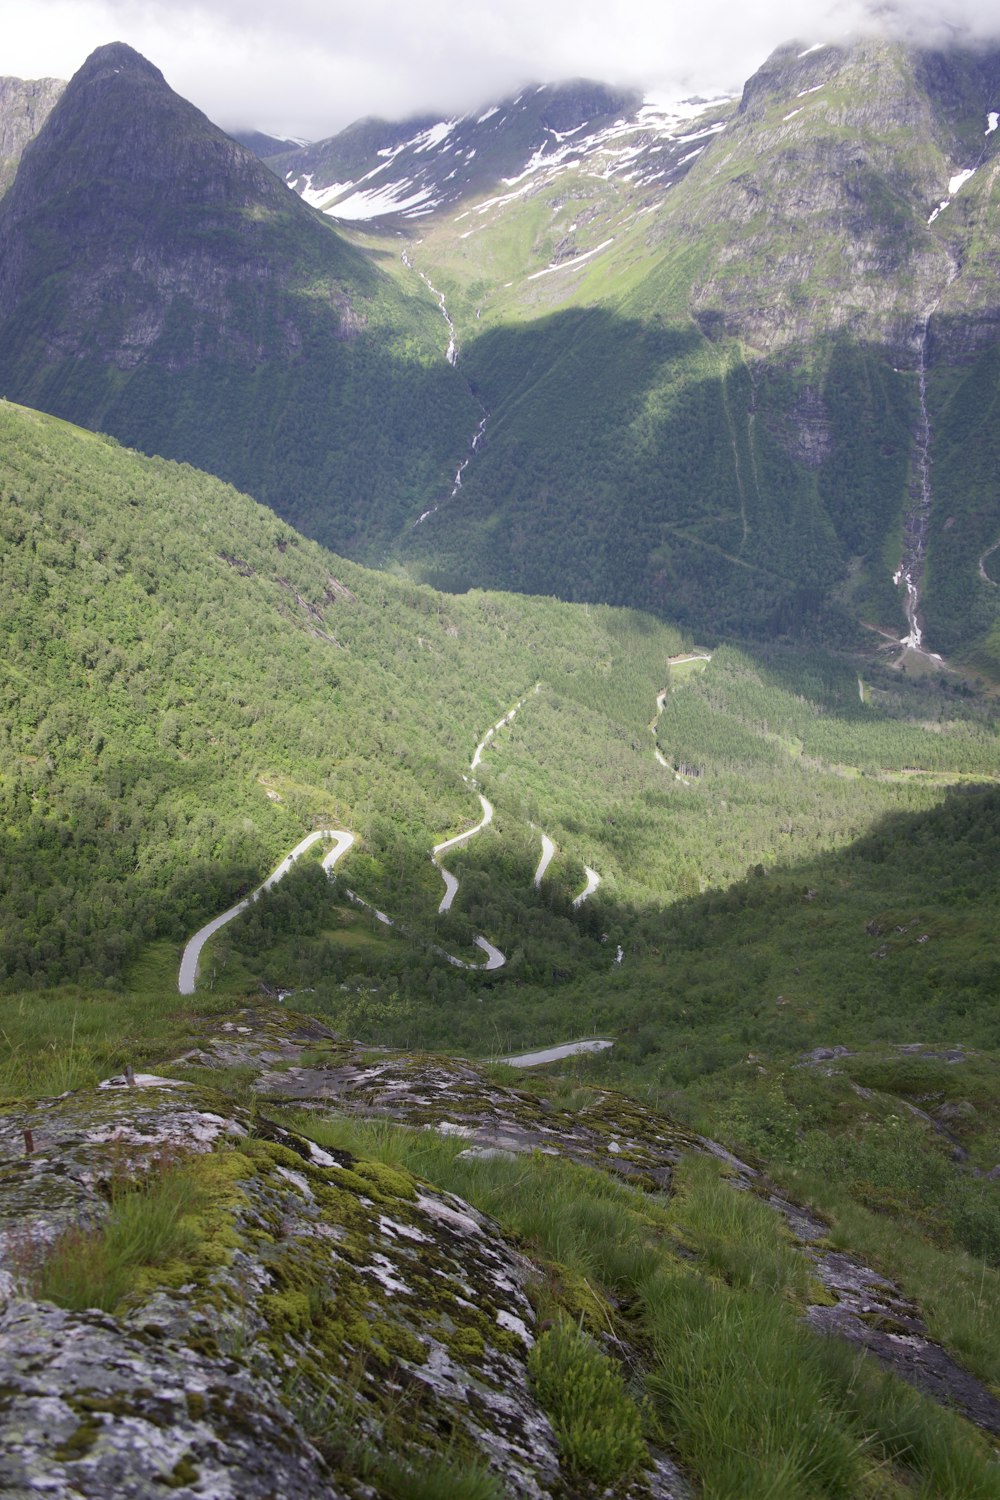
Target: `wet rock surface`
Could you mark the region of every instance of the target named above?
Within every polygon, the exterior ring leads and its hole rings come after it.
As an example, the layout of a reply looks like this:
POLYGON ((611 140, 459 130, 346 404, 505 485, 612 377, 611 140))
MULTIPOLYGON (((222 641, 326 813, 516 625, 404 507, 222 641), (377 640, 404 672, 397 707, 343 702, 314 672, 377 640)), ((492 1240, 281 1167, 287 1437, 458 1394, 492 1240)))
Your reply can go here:
POLYGON ((813 1265, 817 1279, 834 1300, 833 1305, 810 1305, 804 1321, 818 1330, 842 1338, 867 1350, 897 1375, 939 1403, 954 1407, 987 1432, 1000 1435, 1000 1400, 931 1339, 919 1311, 894 1282, 850 1255, 822 1247, 828 1227, 816 1216, 777 1194, 771 1194, 767 1201, 779 1213, 813 1265))

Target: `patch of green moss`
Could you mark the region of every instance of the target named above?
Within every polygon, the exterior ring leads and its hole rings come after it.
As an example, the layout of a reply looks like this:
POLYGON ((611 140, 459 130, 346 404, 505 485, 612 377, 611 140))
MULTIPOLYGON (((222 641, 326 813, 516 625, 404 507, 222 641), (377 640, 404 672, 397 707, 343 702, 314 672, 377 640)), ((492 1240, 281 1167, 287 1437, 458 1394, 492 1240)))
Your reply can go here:
POLYGON ((208 1405, 205 1395, 200 1392, 188 1391, 185 1396, 186 1406, 189 1418, 193 1421, 199 1421, 203 1420, 208 1409, 208 1405))
POLYGON ((426 1362, 427 1352, 419 1338, 405 1325, 398 1323, 391 1323, 384 1319, 377 1319, 372 1326, 373 1335, 390 1354, 399 1359, 418 1365, 426 1362))
POLYGON ((85 1457, 95 1445, 102 1426, 100 1418, 96 1414, 86 1416, 68 1438, 54 1450, 53 1456, 56 1460, 66 1463, 76 1462, 85 1457))
POLYGON ((195 1484, 200 1476, 192 1455, 189 1453, 182 1456, 177 1462, 169 1475, 159 1477, 158 1481, 167 1487, 177 1489, 195 1484))
POLYGON ((481 1333, 473 1328, 463 1327, 448 1335, 445 1340, 448 1349, 457 1362, 462 1363, 482 1358, 485 1352, 485 1342, 481 1333))
POLYGON ((413 1179, 410 1174, 402 1170, 377 1162, 365 1161, 356 1163, 354 1170, 358 1177, 378 1190, 380 1194, 390 1197, 412 1200, 417 1196, 413 1179))
POLYGON ((303 1334, 310 1330, 312 1323, 310 1299, 305 1292, 289 1290, 265 1294, 260 1300, 259 1306, 270 1327, 278 1334, 295 1336, 303 1334))
POLYGON ((582 1274, 558 1262, 544 1262, 544 1277, 529 1284, 528 1291, 540 1322, 553 1321, 560 1315, 568 1316, 573 1322, 595 1336, 613 1326, 614 1316, 611 1306, 582 1274))

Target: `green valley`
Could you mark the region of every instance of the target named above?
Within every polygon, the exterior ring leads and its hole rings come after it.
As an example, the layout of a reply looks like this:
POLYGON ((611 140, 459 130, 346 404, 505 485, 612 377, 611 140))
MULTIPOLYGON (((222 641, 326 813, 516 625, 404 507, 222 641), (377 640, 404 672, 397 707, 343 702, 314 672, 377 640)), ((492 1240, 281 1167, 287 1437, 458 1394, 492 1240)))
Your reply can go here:
POLYGON ((126 45, 99 48, 36 126, 0 208, 0 1168, 0 1488, 21 1495, 262 1500, 1000 1500, 1000 722, 1000 522, 995 499, 994 52, 933 53, 871 39, 778 50, 735 98, 657 107, 595 84, 540 85, 459 120, 365 121, 314 147, 247 131, 273 171, 207 121, 126 45))

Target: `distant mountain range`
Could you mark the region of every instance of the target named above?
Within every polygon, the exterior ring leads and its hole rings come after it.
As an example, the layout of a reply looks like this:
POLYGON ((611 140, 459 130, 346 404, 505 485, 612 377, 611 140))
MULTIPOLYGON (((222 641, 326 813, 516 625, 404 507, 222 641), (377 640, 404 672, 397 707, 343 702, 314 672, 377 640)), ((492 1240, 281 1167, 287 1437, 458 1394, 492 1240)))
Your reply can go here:
POLYGON ((151 451, 187 458, 236 482, 322 541, 367 561, 395 560, 413 575, 452 589, 481 584, 645 606, 708 634, 802 631, 847 641, 867 625, 909 645, 1000 669, 1000 596, 989 564, 1000 535, 994 426, 1000 308, 996 225, 1000 53, 920 52, 891 42, 781 47, 734 100, 654 101, 589 82, 537 84, 458 119, 363 120, 325 141, 303 146, 245 135, 269 170, 173 94, 154 68, 122 45, 100 49, 75 78, 25 153, 16 183, 0 204, 0 389, 151 451))
POLYGON ((383 218, 418 220, 491 190, 529 192, 563 171, 585 168, 607 178, 621 177, 644 187, 656 183, 661 190, 679 179, 713 133, 721 129, 735 101, 719 99, 712 106, 719 119, 703 123, 709 100, 693 99, 678 103, 650 100, 637 93, 612 90, 598 83, 582 80, 555 85, 532 84, 513 97, 458 118, 421 117, 398 123, 366 118, 331 138, 287 153, 268 153, 269 164, 308 201, 336 220, 352 222, 383 218), (701 119, 699 128, 691 130, 691 119, 701 119))

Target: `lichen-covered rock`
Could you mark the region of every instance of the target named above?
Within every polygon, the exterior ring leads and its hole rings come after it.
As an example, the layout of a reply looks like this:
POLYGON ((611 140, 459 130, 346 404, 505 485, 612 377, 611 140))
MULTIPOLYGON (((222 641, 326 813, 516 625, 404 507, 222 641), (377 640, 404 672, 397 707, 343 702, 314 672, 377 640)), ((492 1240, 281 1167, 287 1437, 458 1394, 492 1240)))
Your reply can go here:
MULTIPOLYGON (((525 1290, 534 1270, 483 1215, 451 1195, 433 1191, 402 1171, 322 1150, 298 1135, 229 1107, 199 1088, 152 1087, 83 1092, 35 1104, 0 1119, 0 1145, 8 1155, 0 1185, 0 1235, 19 1288, 9 1281, 0 1329, 0 1449, 16 1494, 146 1496, 171 1487, 183 1495, 293 1497, 377 1494, 378 1454, 395 1451, 418 1466, 442 1449, 487 1461, 509 1495, 534 1500, 565 1494, 555 1436, 529 1385, 525 1359, 535 1337, 535 1314, 525 1290), (68 1311, 32 1296, 36 1264, 71 1226, 109 1223, 123 1192, 142 1192, 163 1168, 194 1171, 201 1185, 199 1241, 187 1258, 140 1271, 127 1295, 110 1311, 68 1311), (29 1131, 35 1150, 26 1156, 23 1132, 29 1131)), ((632 1492, 665 1499, 675 1492, 653 1474, 632 1492)))
POLYGON ((99 1500, 141 1500, 166 1493, 217 1500, 274 1500, 308 1495, 313 1500, 339 1500, 345 1492, 333 1482, 319 1454, 301 1434, 271 1388, 234 1360, 212 1359, 99 1311, 69 1312, 52 1305, 13 1298, 0 1316, 0 1450, 3 1456, 2 1493, 10 1496, 82 1496, 99 1500))
POLYGON ((573 1111, 561 1108, 536 1094, 497 1083, 482 1066, 457 1058, 389 1050, 377 1053, 341 1038, 313 1018, 261 1007, 239 1013, 180 1060, 186 1067, 251 1069, 256 1075, 253 1086, 261 1097, 320 1111, 326 1107, 389 1118, 403 1124, 434 1127, 443 1133, 466 1137, 470 1150, 514 1153, 537 1151, 608 1171, 648 1190, 668 1191, 674 1167, 686 1150, 704 1151, 719 1156, 748 1181, 757 1174, 722 1148, 619 1093, 593 1088, 573 1111))
MULTIPOLYGON (((279 1010, 254 1009, 228 1020, 185 1060, 207 1067, 238 1066, 256 1071, 255 1088, 266 1097, 322 1112, 326 1108, 378 1116, 466 1138, 467 1152, 480 1158, 538 1150, 627 1178, 646 1190, 669 1191, 673 1169, 684 1151, 704 1152, 724 1162, 734 1187, 759 1193, 782 1218, 830 1299, 830 1305, 809 1307, 805 1319, 813 1326, 862 1346, 901 1377, 934 1399, 963 1411, 973 1423, 992 1433, 1000 1432, 1000 1401, 929 1337, 920 1313, 901 1291, 858 1258, 820 1251, 828 1227, 814 1215, 769 1189, 758 1172, 714 1141, 683 1130, 667 1118, 633 1100, 599 1089, 588 1089, 575 1110, 559 1109, 539 1095, 498 1084, 480 1067, 460 1059, 389 1051, 375 1053, 342 1039, 314 1019, 279 1010)), ((808 1063, 838 1063, 847 1049, 827 1047, 807 1056, 808 1063)))

